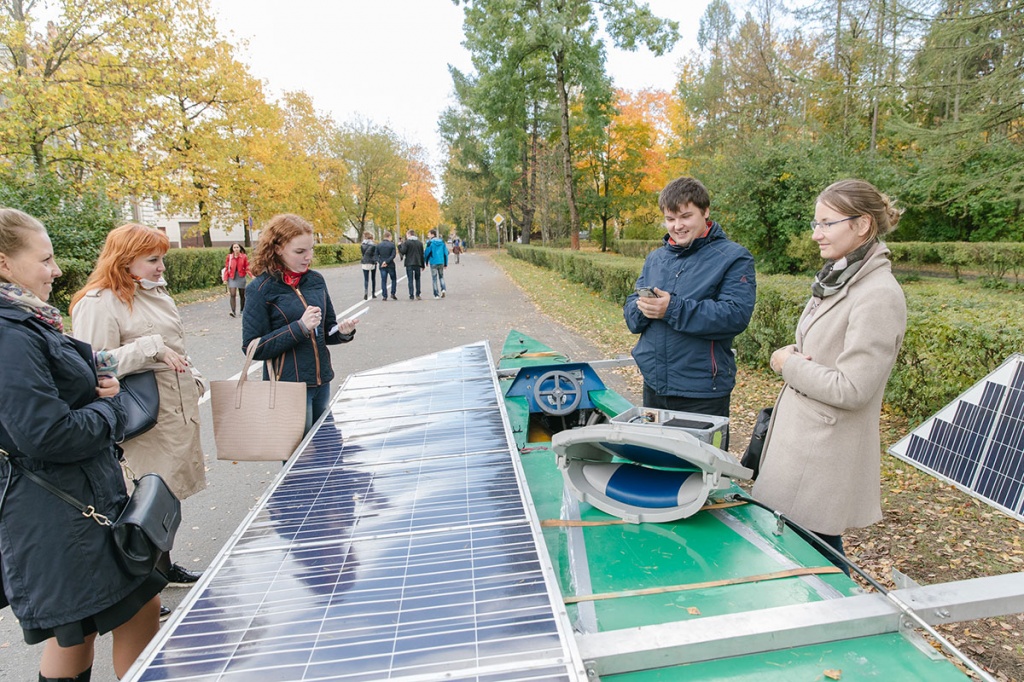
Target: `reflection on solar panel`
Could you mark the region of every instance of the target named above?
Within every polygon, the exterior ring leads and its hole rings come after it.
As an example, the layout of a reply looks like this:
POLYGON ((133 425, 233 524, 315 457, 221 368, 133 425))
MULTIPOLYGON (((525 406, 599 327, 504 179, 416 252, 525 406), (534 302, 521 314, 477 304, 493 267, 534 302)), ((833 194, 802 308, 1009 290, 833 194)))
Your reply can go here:
POLYGON ((549 590, 550 562, 538 547, 533 510, 520 490, 521 472, 511 454, 510 439, 487 345, 480 343, 355 375, 345 382, 325 419, 215 561, 171 628, 162 631, 133 680, 435 680, 458 681, 566 680, 586 678, 560 602, 549 590))
POLYGON ((890 453, 946 481, 1024 521, 1024 355, 1014 354, 998 368, 889 449, 890 453))

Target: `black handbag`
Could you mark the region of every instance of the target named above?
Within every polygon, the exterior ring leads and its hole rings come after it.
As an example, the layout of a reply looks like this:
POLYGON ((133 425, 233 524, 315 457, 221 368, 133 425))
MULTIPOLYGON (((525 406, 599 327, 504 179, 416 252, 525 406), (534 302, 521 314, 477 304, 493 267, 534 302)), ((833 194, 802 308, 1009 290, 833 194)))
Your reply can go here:
POLYGON ((172 549, 175 535, 181 520, 181 503, 158 473, 149 473, 134 481, 135 488, 126 505, 116 520, 112 522, 91 505, 86 505, 21 465, 4 451, 0 451, 12 466, 18 468, 26 477, 80 511, 86 517, 101 525, 110 527, 120 562, 126 573, 136 577, 150 574, 162 554, 172 549))
POLYGON ((119 378, 120 390, 117 396, 126 412, 126 417, 123 441, 127 441, 148 431, 156 425, 159 409, 159 393, 154 370, 143 371, 119 378))
POLYGON ((741 459, 741 465, 752 470, 751 480, 756 480, 759 473, 759 467, 768 428, 771 418, 773 407, 768 407, 760 410, 756 418, 750 442, 741 459))

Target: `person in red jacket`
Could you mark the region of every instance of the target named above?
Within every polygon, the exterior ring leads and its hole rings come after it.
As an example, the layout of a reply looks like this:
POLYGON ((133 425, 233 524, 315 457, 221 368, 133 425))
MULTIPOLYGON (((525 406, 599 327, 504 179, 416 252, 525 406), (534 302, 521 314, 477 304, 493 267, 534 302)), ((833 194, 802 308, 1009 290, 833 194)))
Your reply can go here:
POLYGON ((240 301, 240 312, 244 311, 245 305, 245 289, 247 282, 246 278, 249 273, 249 262, 244 247, 235 242, 231 247, 229 253, 226 257, 223 278, 227 284, 230 295, 230 316, 236 317, 236 291, 240 301))

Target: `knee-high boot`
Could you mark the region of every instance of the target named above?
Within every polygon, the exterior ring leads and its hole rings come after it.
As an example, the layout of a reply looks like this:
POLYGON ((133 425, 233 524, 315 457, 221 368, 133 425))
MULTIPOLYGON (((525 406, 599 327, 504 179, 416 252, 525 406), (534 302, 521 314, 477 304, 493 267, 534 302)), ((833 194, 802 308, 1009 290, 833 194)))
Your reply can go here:
POLYGON ((91 666, 81 673, 74 677, 53 678, 45 677, 40 672, 38 676, 38 682, 90 682, 91 678, 91 672, 92 668, 91 666))

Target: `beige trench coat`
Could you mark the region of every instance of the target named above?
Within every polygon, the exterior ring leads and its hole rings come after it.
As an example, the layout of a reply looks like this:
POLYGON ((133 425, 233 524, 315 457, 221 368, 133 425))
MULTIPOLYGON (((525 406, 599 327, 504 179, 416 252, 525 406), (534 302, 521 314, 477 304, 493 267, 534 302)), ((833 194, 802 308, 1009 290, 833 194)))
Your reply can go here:
POLYGON ((118 375, 122 376, 151 369, 155 371, 160 397, 160 406, 156 427, 122 444, 126 461, 137 477, 152 471, 160 474, 179 498, 184 499, 206 488, 205 460, 201 445, 198 401, 203 392, 202 377, 194 367, 191 373, 179 374, 161 361, 165 347, 185 356, 184 329, 174 302, 163 287, 149 290, 137 287, 131 310, 109 290, 93 290, 86 294, 72 310, 72 335, 98 349, 110 350, 118 359, 118 375))
POLYGON ((805 307, 797 327, 795 351, 810 358, 789 356, 781 371, 786 383, 776 402, 766 438, 759 477, 752 490, 753 496, 810 530, 829 535, 841 535, 847 528, 867 526, 882 519, 880 500, 880 446, 879 421, 884 390, 902 342, 906 326, 905 296, 892 274, 887 249, 881 242, 867 257, 860 271, 837 294, 823 299, 815 311, 813 298, 805 307))

